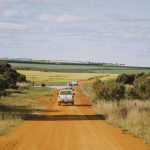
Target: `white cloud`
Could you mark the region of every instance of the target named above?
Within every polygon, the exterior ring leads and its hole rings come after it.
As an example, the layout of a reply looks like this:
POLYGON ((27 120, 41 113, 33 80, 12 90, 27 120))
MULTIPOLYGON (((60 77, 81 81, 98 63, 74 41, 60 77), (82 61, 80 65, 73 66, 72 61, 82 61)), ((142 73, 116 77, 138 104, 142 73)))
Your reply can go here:
POLYGON ((47 22, 56 22, 60 23, 71 22, 80 22, 86 20, 86 18, 78 16, 72 15, 53 15, 47 14, 43 14, 39 16, 39 20, 47 22))
POLYGON ((27 26, 26 26, 22 24, 15 23, 5 22, 0 22, 0 29, 13 30, 23 30, 27 29, 27 26))
POLYGON ((17 17, 24 16, 22 17, 28 16, 29 13, 24 11, 20 12, 22 11, 14 10, 7 10, 3 12, 2 15, 2 16, 7 17, 17 17))

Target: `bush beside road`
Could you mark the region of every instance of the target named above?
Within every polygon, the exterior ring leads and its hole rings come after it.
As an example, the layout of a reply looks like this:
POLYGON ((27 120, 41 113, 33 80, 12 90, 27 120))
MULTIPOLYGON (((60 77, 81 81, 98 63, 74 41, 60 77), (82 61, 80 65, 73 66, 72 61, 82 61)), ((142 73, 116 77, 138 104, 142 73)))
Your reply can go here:
POLYGON ((118 76, 116 79, 110 80, 96 80, 91 82, 87 82, 81 83, 81 89, 82 91, 88 98, 93 104, 94 108, 98 114, 102 114, 105 115, 107 121, 113 124, 118 127, 120 127, 125 131, 130 132, 137 136, 138 136, 144 139, 146 143, 150 143, 150 125, 149 127, 150 121, 150 88, 149 90, 150 84, 150 74, 145 74, 144 73, 135 75, 134 74, 134 79, 132 78, 132 82, 128 78, 133 77, 133 76, 123 75, 118 76))

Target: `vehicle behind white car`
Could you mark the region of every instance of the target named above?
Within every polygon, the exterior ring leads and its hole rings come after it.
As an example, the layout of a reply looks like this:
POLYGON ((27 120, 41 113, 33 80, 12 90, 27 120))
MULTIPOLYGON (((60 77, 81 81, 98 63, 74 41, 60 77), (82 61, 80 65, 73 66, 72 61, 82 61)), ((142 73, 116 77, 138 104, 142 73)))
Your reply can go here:
POLYGON ((58 95, 58 105, 61 105, 61 103, 66 103, 64 104, 68 103, 72 103, 70 104, 74 105, 74 94, 72 90, 60 90, 59 94, 58 95))
POLYGON ((73 80, 72 83, 72 85, 78 85, 78 80, 73 80))
POLYGON ((71 83, 67 83, 65 87, 66 90, 72 90, 73 92, 74 88, 73 90, 73 85, 71 83))

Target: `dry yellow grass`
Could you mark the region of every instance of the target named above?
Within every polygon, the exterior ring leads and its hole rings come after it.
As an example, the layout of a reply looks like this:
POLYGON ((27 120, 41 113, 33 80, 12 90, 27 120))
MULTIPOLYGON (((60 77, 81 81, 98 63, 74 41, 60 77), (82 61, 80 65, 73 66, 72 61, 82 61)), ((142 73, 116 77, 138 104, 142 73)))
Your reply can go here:
POLYGON ((134 100, 124 100, 120 103, 120 107, 118 109, 117 103, 113 102, 109 102, 99 101, 94 105, 95 110, 100 114, 104 114, 109 122, 112 123, 117 126, 122 128, 125 131, 131 132, 131 133, 144 139, 146 143, 150 143, 150 103, 147 99, 147 101, 134 100), (135 104, 136 102, 136 106, 135 104))
MULTIPOLYGON (((9 116, 9 118, 5 119, 7 118, 4 119, 0 118, 0 135, 2 135, 6 133, 10 128, 15 126, 16 125, 21 122, 21 118, 20 117, 16 118, 18 117, 9 116)), ((1 113, 0 115, 1 117, 1 113)))
POLYGON ((89 78, 92 78, 98 76, 105 76, 105 78, 111 78, 117 76, 115 75, 109 75, 109 73, 107 77, 107 74, 93 73, 73 73, 51 72, 34 71, 19 70, 19 72, 27 76, 27 80, 33 81, 38 84, 44 83, 48 85, 61 85, 76 79, 77 80, 85 80, 89 78))

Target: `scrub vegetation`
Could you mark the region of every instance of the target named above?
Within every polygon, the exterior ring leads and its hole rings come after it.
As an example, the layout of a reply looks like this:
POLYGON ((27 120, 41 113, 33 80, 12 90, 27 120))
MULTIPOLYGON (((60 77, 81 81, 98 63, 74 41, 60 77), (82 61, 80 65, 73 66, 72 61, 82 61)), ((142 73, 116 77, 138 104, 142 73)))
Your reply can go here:
POLYGON ((113 124, 118 127, 120 127, 125 131, 132 133, 135 135, 144 139, 146 143, 150 143, 150 125, 149 127, 150 121, 150 74, 141 73, 139 74, 135 74, 131 75, 123 74, 119 75, 116 79, 106 80, 96 80, 92 82, 86 82, 81 85, 81 89, 86 95, 93 104, 94 108, 97 112, 98 114, 102 114, 105 115, 107 121, 113 124))

